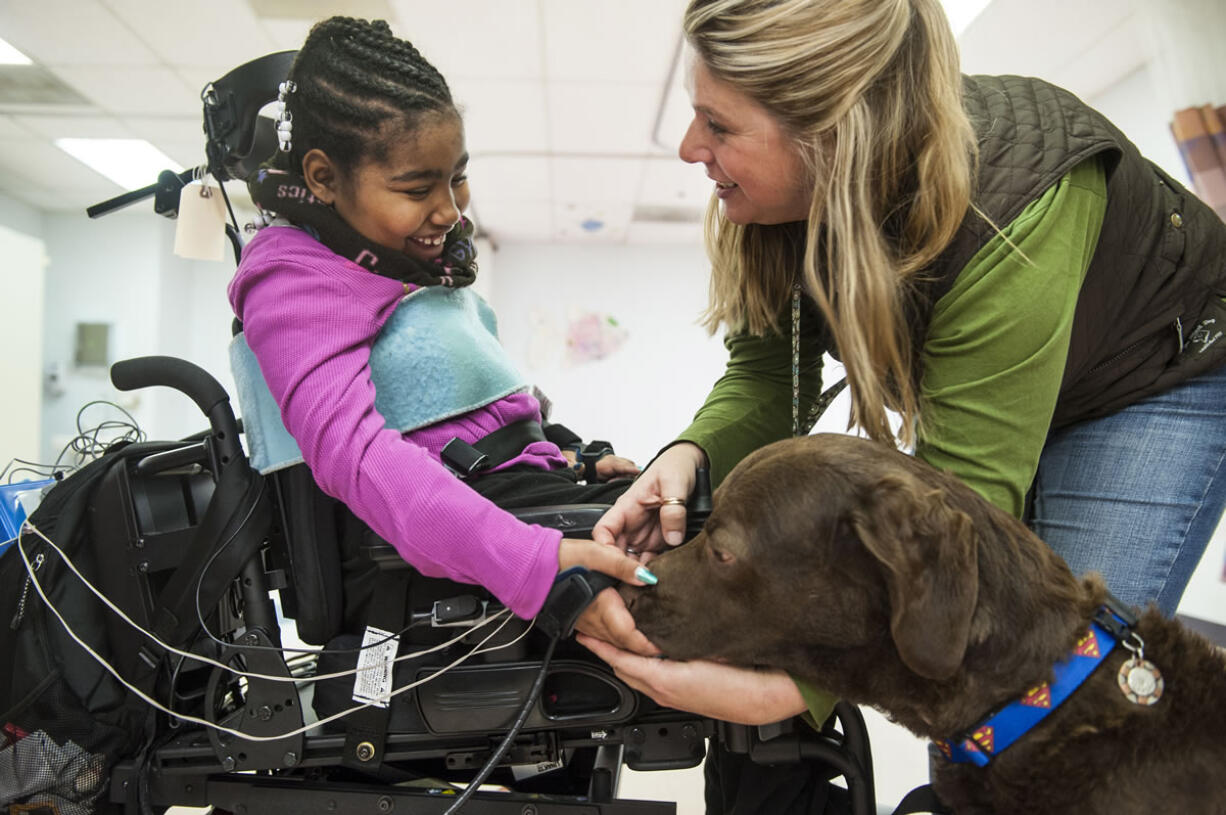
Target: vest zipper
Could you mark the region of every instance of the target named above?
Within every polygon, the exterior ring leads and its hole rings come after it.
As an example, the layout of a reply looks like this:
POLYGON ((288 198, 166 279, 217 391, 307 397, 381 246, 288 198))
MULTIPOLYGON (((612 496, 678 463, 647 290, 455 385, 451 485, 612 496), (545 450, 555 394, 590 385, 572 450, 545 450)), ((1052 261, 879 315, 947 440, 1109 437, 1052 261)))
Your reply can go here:
MULTIPOLYGON (((18 630, 23 619, 29 592, 32 581, 32 576, 28 574, 26 578, 16 612, 10 623, 10 629, 14 631, 18 630)), ((44 554, 40 553, 36 557, 32 566, 33 571, 36 572, 42 566, 45 559, 44 554)))
POLYGON ((1131 353, 1146 342, 1146 339, 1142 339, 1131 344, 1102 362, 1095 366, 1086 373, 1092 374, 1110 365, 1131 353))

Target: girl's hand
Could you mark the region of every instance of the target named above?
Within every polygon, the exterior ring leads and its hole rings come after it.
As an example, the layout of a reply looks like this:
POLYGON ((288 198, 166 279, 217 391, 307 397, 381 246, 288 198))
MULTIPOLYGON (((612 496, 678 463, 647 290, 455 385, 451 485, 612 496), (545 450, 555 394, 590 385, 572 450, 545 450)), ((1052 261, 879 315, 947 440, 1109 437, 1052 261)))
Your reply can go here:
MULTIPOLYGON (((621 648, 641 654, 654 654, 659 652, 637 628, 621 597, 613 587, 601 591, 576 621, 576 628, 582 632, 616 644, 621 648)), ((644 566, 618 548, 585 540, 563 538, 559 547, 559 573, 575 566, 582 566, 593 571, 598 571, 630 584, 640 586, 654 584, 656 578, 644 566)))
POLYGON ((640 468, 631 460, 614 454, 610 454, 598 459, 595 466, 598 481, 603 482, 622 477, 633 477, 639 474, 640 468))
POLYGON ((599 521, 592 533, 595 541, 645 553, 661 551, 666 546, 678 546, 684 539, 686 512, 684 503, 673 503, 677 499, 687 499, 695 484, 695 471, 707 463, 703 450, 693 443, 683 442, 666 449, 654 461, 618 499, 599 521))
POLYGON ((640 656, 581 633, 577 640, 611 666, 619 678, 663 706, 729 722, 753 725, 772 723, 803 713, 806 705, 795 683, 785 672, 771 669, 745 668, 705 660, 677 661, 640 656))

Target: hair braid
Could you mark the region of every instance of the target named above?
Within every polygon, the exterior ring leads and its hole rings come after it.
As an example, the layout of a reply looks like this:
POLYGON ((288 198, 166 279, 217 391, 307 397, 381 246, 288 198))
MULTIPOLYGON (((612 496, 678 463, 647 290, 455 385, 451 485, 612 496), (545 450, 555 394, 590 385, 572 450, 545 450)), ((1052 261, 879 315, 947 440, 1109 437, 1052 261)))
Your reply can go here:
POLYGON ((350 169, 366 157, 383 158, 386 148, 384 128, 390 121, 411 132, 426 113, 459 115, 443 76, 410 42, 396 37, 385 20, 372 21, 336 16, 313 25, 288 74, 297 87, 287 100, 287 108, 293 119, 293 150, 276 158, 282 169, 300 170, 306 152, 319 148, 343 169, 350 169))

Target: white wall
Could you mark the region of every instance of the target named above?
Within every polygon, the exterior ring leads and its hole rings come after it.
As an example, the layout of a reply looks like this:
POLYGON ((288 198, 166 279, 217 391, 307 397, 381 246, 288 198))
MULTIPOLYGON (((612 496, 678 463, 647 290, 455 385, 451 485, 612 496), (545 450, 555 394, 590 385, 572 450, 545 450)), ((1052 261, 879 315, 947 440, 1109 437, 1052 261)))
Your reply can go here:
MULTIPOLYGON (((144 431, 154 438, 179 437, 204 428, 204 419, 189 399, 171 390, 159 388, 124 395, 112 387, 106 369, 78 369, 72 364, 75 326, 80 321, 112 324, 110 361, 145 355, 168 354, 191 359, 230 386, 224 351, 231 317, 225 299, 225 284, 232 272, 232 263, 188 262, 172 256, 174 224, 141 206, 92 221, 82 214, 49 214, 42 220, 50 261, 47 273, 48 310, 44 328, 46 364, 59 363, 63 369, 63 395, 45 400, 42 459, 52 461, 66 442, 77 434, 77 412, 90 400, 112 400, 130 412, 144 431)), ((92 407, 81 417, 84 427, 122 416, 107 407, 92 407)))
POLYGON ((42 212, 0 192, 0 224, 18 232, 37 238, 42 238, 42 212))
POLYGON ((1151 65, 1144 65, 1107 89, 1085 101, 1100 111, 1128 136, 1141 153, 1190 189, 1190 179, 1169 127, 1169 122, 1175 108, 1162 101, 1164 97, 1159 94, 1155 70, 1151 65))
POLYGON ((41 434, 43 383, 42 331, 44 304, 45 249, 41 240, 24 232, 0 226, 0 282, 6 306, 0 325, 0 383, 5 397, 0 402, 0 469, 5 467, 14 458, 34 463, 41 460, 39 441, 41 434))
POLYGON ((497 253, 491 300, 499 317, 500 335, 511 356, 554 403, 553 418, 585 437, 610 440, 618 451, 643 464, 685 427, 723 368, 724 350, 720 339, 709 337, 696 321, 706 304, 708 269, 697 226, 692 246, 542 245, 505 246, 497 253), (628 334, 624 346, 604 360, 568 366, 565 345, 568 320, 589 310, 614 317, 628 334))

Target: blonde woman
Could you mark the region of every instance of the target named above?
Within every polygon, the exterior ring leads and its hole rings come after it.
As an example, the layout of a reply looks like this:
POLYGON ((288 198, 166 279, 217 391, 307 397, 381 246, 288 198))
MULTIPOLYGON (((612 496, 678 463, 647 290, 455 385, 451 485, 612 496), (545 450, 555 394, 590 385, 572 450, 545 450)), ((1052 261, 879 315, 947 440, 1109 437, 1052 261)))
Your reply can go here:
MULTIPOLYGON (((715 187, 707 219, 708 252, 713 268, 707 327, 728 329, 729 366, 692 422, 602 519, 597 538, 646 552, 679 543, 695 466, 709 465, 715 484, 745 455, 768 442, 807 430, 826 350, 845 364, 855 428, 882 443, 904 445, 930 463, 952 472, 992 502, 1026 520, 1076 571, 1099 570, 1122 600, 1173 612, 1226 504, 1226 338, 1226 225, 1178 183, 1144 159, 1122 133, 1075 96, 1036 79, 961 76, 954 40, 938 0, 692 0, 683 27, 696 56, 692 72, 693 119, 679 151, 683 160, 704 165, 715 187)), ((804 710, 802 694, 787 677, 767 671, 647 659, 586 639, 625 676, 663 702, 739 721, 772 721, 804 710)))

